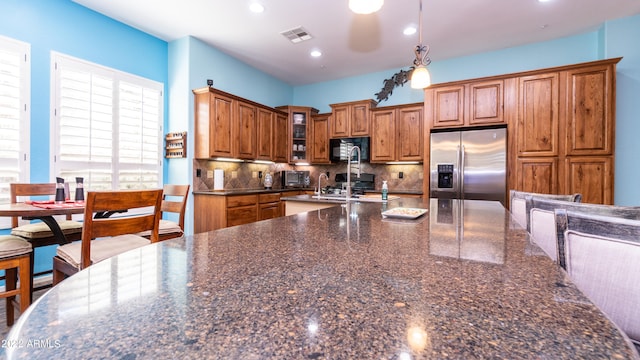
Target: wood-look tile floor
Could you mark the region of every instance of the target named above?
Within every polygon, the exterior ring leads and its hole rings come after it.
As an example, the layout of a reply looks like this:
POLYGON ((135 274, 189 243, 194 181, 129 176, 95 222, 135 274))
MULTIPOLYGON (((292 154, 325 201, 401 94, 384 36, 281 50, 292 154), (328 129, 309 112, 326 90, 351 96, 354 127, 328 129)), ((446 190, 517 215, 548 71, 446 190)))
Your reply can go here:
MULTIPOLYGON (((0 339, 5 339, 9 332, 11 328, 7 326, 6 321, 6 303, 5 299, 0 299, 0 339)), ((42 290, 38 290, 33 293, 33 302, 37 299, 49 289, 44 289, 42 290)), ((15 308, 15 319, 14 324, 18 319, 18 314, 20 314, 19 310, 15 308)))

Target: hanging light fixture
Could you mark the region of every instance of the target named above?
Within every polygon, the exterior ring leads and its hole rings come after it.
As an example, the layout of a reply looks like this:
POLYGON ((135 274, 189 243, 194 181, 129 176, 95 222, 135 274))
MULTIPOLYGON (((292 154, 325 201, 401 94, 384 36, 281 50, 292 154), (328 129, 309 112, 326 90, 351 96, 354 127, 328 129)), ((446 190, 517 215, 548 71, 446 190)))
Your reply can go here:
POLYGON ((384 0, 349 0, 349 7, 354 13, 359 14, 369 14, 379 11, 383 5, 384 0))
POLYGON ((428 56, 429 50, 429 46, 422 43, 422 0, 419 0, 419 43, 414 50, 416 57, 414 61, 414 69, 411 76, 411 88, 418 89, 422 89, 431 86, 431 78, 428 70, 426 67, 431 63, 431 59, 428 56))

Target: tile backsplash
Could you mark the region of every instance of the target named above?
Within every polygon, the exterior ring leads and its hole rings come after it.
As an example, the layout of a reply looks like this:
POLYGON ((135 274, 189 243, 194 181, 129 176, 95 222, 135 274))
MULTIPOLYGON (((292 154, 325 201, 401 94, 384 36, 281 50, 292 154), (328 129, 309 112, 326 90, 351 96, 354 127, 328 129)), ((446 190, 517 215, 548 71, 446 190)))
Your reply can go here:
MULTIPOLYGON (((317 186, 318 176, 322 173, 329 172, 329 182, 323 181, 322 186, 334 185, 335 174, 346 172, 347 163, 305 166, 293 166, 285 163, 265 164, 245 162, 227 162, 204 160, 194 160, 193 184, 196 191, 214 190, 214 179, 213 174, 215 169, 222 169, 224 173, 224 190, 247 189, 256 189, 263 188, 264 175, 269 171, 273 177, 273 189, 281 189, 281 181, 280 172, 284 170, 310 170, 311 187, 317 186), (198 177, 198 170, 201 175, 198 177), (262 171, 262 178, 259 177, 262 171)), ((380 191, 383 180, 387 180, 390 191, 402 191, 421 192, 423 180, 423 164, 411 165, 397 165, 362 163, 362 172, 375 174, 375 189, 380 191), (401 172, 403 177, 399 178, 401 172)))

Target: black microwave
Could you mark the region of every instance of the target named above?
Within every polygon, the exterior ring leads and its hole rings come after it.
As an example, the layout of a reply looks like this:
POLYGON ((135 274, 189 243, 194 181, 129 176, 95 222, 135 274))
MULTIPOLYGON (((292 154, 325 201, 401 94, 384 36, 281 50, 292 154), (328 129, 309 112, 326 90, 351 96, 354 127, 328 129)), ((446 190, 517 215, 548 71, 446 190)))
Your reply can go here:
MULTIPOLYGON (((370 162, 370 137, 358 137, 356 138, 346 138, 330 139, 330 161, 335 162, 348 161, 348 152, 351 147, 356 146, 360 148, 362 162, 370 162)), ((357 152, 353 153, 352 161, 357 161, 357 152)))

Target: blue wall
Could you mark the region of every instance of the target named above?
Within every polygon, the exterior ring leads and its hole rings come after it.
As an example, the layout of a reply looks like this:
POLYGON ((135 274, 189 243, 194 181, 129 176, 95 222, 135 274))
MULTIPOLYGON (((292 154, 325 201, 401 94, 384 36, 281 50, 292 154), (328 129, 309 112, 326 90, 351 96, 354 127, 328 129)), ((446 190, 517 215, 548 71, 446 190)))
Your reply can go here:
POLYGON ((616 110, 616 138, 615 151, 616 155, 615 168, 615 203, 619 205, 640 206, 640 191, 638 187, 640 176, 640 162, 637 157, 640 152, 640 143, 637 138, 640 133, 640 126, 638 104, 640 97, 640 47, 637 40, 640 36, 640 15, 608 22, 605 27, 604 34, 604 45, 605 57, 624 57, 617 65, 616 89, 617 93, 616 110))

